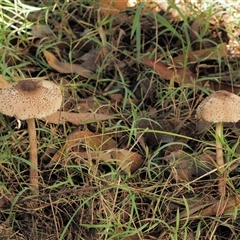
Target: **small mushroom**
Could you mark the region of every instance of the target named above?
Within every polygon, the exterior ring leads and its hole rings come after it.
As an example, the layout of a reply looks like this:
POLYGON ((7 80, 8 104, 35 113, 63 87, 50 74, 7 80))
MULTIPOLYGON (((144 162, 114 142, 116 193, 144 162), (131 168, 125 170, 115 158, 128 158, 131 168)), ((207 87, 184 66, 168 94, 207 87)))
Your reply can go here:
POLYGON ((43 118, 50 115, 55 112, 60 108, 62 101, 62 96, 61 91, 59 86, 52 82, 44 80, 22 80, 15 84, 7 86, 1 89, 0 90, 0 112, 6 115, 22 120, 27 120, 28 126, 29 139, 30 151, 30 162, 33 164, 30 168, 30 184, 32 189, 35 194, 38 194, 38 172, 37 149, 37 143, 35 123, 34 118, 43 118))
MULTIPOLYGON (((206 120, 204 121, 216 123, 216 161, 219 167, 222 167, 224 164, 223 152, 221 140, 223 139, 223 125, 222 127, 223 122, 232 122, 234 123, 240 120, 240 97, 234 94, 224 90, 220 90, 213 93, 206 98, 198 107, 196 111, 196 118, 206 120)), ((222 192, 221 186, 219 186, 219 191, 222 192)))

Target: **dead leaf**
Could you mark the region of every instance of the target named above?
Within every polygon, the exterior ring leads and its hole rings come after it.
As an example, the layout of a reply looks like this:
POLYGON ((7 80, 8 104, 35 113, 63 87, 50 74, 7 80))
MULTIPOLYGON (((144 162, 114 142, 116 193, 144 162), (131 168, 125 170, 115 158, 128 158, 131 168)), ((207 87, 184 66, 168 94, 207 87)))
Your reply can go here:
POLYGON ((170 145, 166 147, 165 151, 165 155, 166 155, 172 152, 180 150, 183 150, 184 146, 184 145, 188 143, 189 139, 183 136, 194 137, 195 137, 196 134, 195 129, 196 128, 195 124, 192 123, 187 121, 188 117, 182 120, 178 119, 168 119, 169 123, 170 121, 172 125, 175 133, 180 134, 174 138, 174 144, 170 144, 170 145))
MULTIPOLYGON (((205 208, 213 204, 213 201, 205 200, 205 196, 204 195, 203 199, 194 199, 194 201, 188 200, 187 199, 188 205, 188 210, 185 210, 181 211, 179 219, 183 220, 187 217, 188 219, 190 215, 192 217, 195 213, 198 217, 199 215, 199 211, 201 211, 205 208)), ((176 218, 174 218, 168 222, 168 224, 172 224, 172 223, 176 222, 176 218)), ((181 204, 180 202, 179 204, 181 204)))
POLYGON ((189 182, 193 180, 194 168, 193 169, 194 161, 188 155, 188 154, 183 151, 179 150, 180 151, 175 151, 161 159, 167 160, 170 163, 171 167, 171 171, 174 177, 174 178, 177 182, 181 181, 185 181, 189 182))
MULTIPOLYGON (((188 200, 188 206, 189 206, 188 210, 185 210, 181 211, 179 219, 185 221, 185 219, 191 217, 191 219, 198 218, 214 216, 219 216, 219 214, 229 214, 234 213, 234 212, 236 208, 240 209, 240 196, 236 194, 236 196, 229 197, 224 200, 211 200, 213 199, 203 200, 207 197, 203 195, 203 199, 200 199, 199 200, 195 199, 192 203, 188 200)), ((168 222, 168 224, 172 224, 172 223, 176 222, 176 217, 168 222)))
POLYGON ((32 25, 31 28, 31 32, 33 36, 34 37, 38 38, 42 38, 47 37, 51 35, 53 36, 53 34, 49 26, 47 25, 43 25, 39 24, 41 25, 37 24, 39 25, 32 25))
POLYGON ((78 59, 82 61, 81 66, 89 70, 90 71, 96 71, 98 67, 98 64, 100 64, 100 61, 98 60, 102 59, 99 57, 100 52, 99 49, 92 49, 79 58, 78 59))
POLYGON ((233 213, 235 208, 240 208, 240 196, 238 195, 234 196, 236 197, 230 197, 225 200, 219 200, 214 202, 213 204, 206 208, 201 212, 201 216, 218 216, 218 213, 221 212, 221 214, 232 213, 233 213), (219 209, 219 206, 224 206, 224 209, 219 209), (220 202, 223 201, 224 201, 224 203, 220 202))
MULTIPOLYGON (((191 88, 193 88, 197 86, 204 86, 205 82, 206 81, 200 82, 202 81, 193 81, 196 79, 196 75, 186 68, 178 68, 172 69, 174 68, 170 68, 165 64, 160 62, 154 63, 154 61, 150 59, 144 59, 142 60, 145 65, 150 67, 156 71, 160 76, 161 77, 167 80, 172 80, 180 85, 184 84, 191 88)), ((228 84, 223 82, 219 82, 212 80, 213 81, 209 81, 209 88, 215 91, 222 90, 224 90, 238 94, 240 90, 240 86, 238 85, 234 85, 231 83, 228 84)))
POLYGON ((106 101, 102 101, 93 97, 87 97, 89 98, 79 100, 78 103, 74 109, 76 112, 83 113, 88 113, 93 112, 99 114, 110 116, 113 116, 115 113, 111 104, 106 104, 106 101))
POLYGON ((198 18, 191 24, 190 30, 189 28, 190 36, 192 42, 198 39, 200 34, 199 32, 200 30, 201 25, 205 23, 206 18, 205 16, 198 18))
POLYGON ((199 18, 198 18, 192 23, 190 28, 189 30, 191 42, 193 43, 192 46, 195 49, 200 49, 212 47, 214 44, 214 43, 208 40, 206 41, 204 38, 200 43, 198 40, 200 35, 203 38, 209 35, 210 33, 210 26, 209 19, 205 19, 207 18, 204 16, 199 18))
POLYGON ((82 159, 95 159, 99 161, 101 161, 112 164, 116 164, 121 170, 122 171, 127 174, 133 173, 142 165, 143 161, 143 159, 141 155, 135 152, 129 151, 129 150, 113 148, 113 149, 102 151, 93 151, 89 150, 84 152, 75 152, 74 155, 79 157, 82 159))
POLYGON ((96 151, 86 150, 88 151, 80 152, 75 152, 74 151, 73 156, 77 156, 81 158, 82 159, 88 159, 86 160, 94 159, 105 162, 113 163, 111 153, 111 151, 107 150, 109 151, 96 151))
POLYGON ((215 17, 203 16, 202 15, 194 21, 191 26, 189 31, 190 33, 190 37, 192 44, 192 48, 195 49, 200 49, 213 47, 217 44, 215 43, 229 42, 229 34, 227 33, 226 24, 221 20, 215 17), (203 40, 199 41, 200 37, 203 40))
POLYGON ((85 78, 90 78, 94 79, 92 75, 92 72, 87 69, 83 67, 79 64, 72 64, 65 62, 61 62, 50 52, 46 50, 44 50, 43 53, 50 67, 51 67, 56 70, 60 73, 75 73, 85 78))
POLYGON ((124 240, 140 240, 143 238, 140 238, 139 234, 135 234, 132 236, 130 236, 123 239, 124 240))
POLYGON ((210 84, 209 88, 215 91, 222 90, 223 90, 237 94, 240 92, 240 86, 238 85, 234 85, 230 83, 229 84, 222 82, 218 83, 220 82, 214 81, 209 81, 209 86, 210 84))
POLYGON ((115 15, 121 11, 129 7, 131 7, 138 8, 140 3, 143 2, 145 3, 144 7, 144 11, 146 9, 150 10, 154 12, 159 12, 162 10, 166 11, 168 7, 169 3, 168 5, 167 1, 157 0, 146 1, 142 0, 138 1, 134 0, 101 0, 100 3, 100 10, 106 15, 115 15))
POLYGON ((52 163, 60 161, 62 156, 67 152, 71 150, 75 152, 75 155, 78 155, 79 157, 89 159, 89 157, 104 161, 105 162, 110 162, 110 163, 114 162, 120 169, 126 173, 133 173, 142 165, 143 161, 142 156, 138 153, 123 149, 116 149, 117 144, 115 140, 112 139, 110 135, 96 134, 89 131, 83 131, 79 130, 81 131, 76 131, 70 134, 66 140, 66 142, 62 148, 53 156, 51 160, 45 167, 49 167, 52 163))
POLYGON ((196 178, 201 176, 211 171, 214 167, 212 164, 210 157, 211 157, 208 153, 203 153, 200 158, 201 159, 197 159, 193 156, 181 150, 177 150, 179 151, 175 151, 170 154, 166 156, 161 158, 162 159, 163 159, 169 163, 171 167, 171 171, 176 181, 185 181, 189 182, 193 180, 196 178))
POLYGON ((67 151, 71 150, 72 148, 77 146, 77 151, 83 151, 87 148, 93 149, 95 151, 100 151, 115 148, 117 144, 116 141, 111 138, 111 136, 107 135, 100 134, 96 134, 89 131, 76 131, 72 133, 71 133, 66 140, 66 142, 62 148, 53 156, 50 162, 47 166, 51 165, 51 164, 60 160, 63 154, 67 151), (84 147, 80 147, 79 143, 83 143, 84 147))
POLYGON ((211 123, 209 122, 207 122, 201 119, 197 119, 196 122, 196 127, 195 131, 196 129, 196 134, 201 134, 205 133, 211 126, 211 123))
POLYGON ((117 15, 120 11, 125 9, 129 6, 128 3, 129 0, 100 0, 99 4, 99 8, 102 14, 103 13, 105 15, 117 15))
POLYGON ((49 123, 58 124, 64 124, 65 122, 69 122, 75 125, 79 125, 89 123, 95 121, 100 121, 117 118, 114 116, 104 114, 92 113, 75 113, 71 112, 57 111, 51 115, 44 118, 43 120, 44 120, 49 123))
POLYGON ((115 140, 113 140, 110 136, 101 134, 96 134, 89 131, 75 131, 69 135, 67 140, 67 144, 65 144, 66 149, 68 149, 70 148, 81 141, 82 141, 85 143, 86 147, 90 147, 92 149, 96 151, 107 150, 117 146, 117 144, 115 140))
POLYGON ((138 153, 123 149, 116 149, 111 151, 111 155, 115 160, 117 165, 126 173, 134 173, 142 164, 143 163, 143 159, 141 155, 139 154, 138 153))
POLYGON ((170 121, 162 119, 157 121, 151 120, 152 119, 148 119, 144 118, 146 119, 142 119, 137 122, 137 127, 139 128, 148 129, 151 131, 144 131, 143 137, 147 144, 149 144, 152 146, 160 146, 158 145, 162 143, 166 143, 173 142, 175 137, 170 134, 167 133, 174 132, 174 126, 172 125, 170 121))
POLYGON ((154 62, 154 60, 148 59, 143 59, 142 62, 146 65, 150 67, 156 71, 160 76, 161 77, 167 80, 172 80, 180 85, 187 85, 191 88, 196 88, 194 87, 199 86, 203 85, 199 82, 197 82, 194 80, 198 77, 196 75, 187 68, 179 67, 171 68, 165 64, 159 61, 158 62, 154 62))
POLYGON ((187 58, 187 63, 194 63, 199 62, 204 60, 213 59, 217 59, 220 57, 226 57, 228 54, 227 48, 227 44, 225 43, 221 43, 215 47, 204 49, 193 51, 189 53, 186 55, 187 54, 176 56, 178 57, 173 58, 173 63, 177 64, 181 63, 180 64, 184 63, 186 58, 187 58))
POLYGON ((120 93, 116 93, 114 94, 115 93, 111 94, 110 93, 109 97, 112 101, 117 102, 122 102, 122 101, 124 98, 122 94, 120 93))
POLYGON ((0 198, 0 208, 6 203, 8 202, 6 198, 3 196, 0 198))
MULTIPOLYGON (((189 204, 189 209, 187 210, 183 210, 180 214, 180 219, 183 219, 187 217, 191 216, 192 219, 201 217, 219 216, 219 214, 226 214, 233 213, 235 208, 240 208, 240 195, 235 195, 237 196, 226 198, 228 199, 222 200, 213 200, 203 201, 202 199, 197 202, 193 204, 189 204)), ((174 219, 168 222, 170 224, 176 221, 176 219, 174 219)))

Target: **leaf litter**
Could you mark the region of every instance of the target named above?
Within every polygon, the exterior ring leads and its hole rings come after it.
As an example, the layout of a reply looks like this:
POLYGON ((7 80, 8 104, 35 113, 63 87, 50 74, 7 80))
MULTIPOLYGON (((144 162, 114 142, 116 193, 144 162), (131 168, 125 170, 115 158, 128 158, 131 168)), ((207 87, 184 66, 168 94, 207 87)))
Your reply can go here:
MULTIPOLYGON (((32 37, 27 38, 24 44, 16 34, 14 45, 17 51, 1 48, 0 54, 5 60, 6 67, 13 67, 13 75, 4 74, 0 79, 0 88, 20 78, 44 77, 62 84, 64 95, 64 102, 62 108, 52 115, 38 121, 38 127, 42 130, 38 135, 41 184, 39 196, 29 196, 26 182, 28 178, 27 154, 26 126, 23 122, 21 129, 17 129, 15 120, 7 117, 2 118, 1 136, 4 142, 4 148, 8 148, 15 160, 11 160, 10 155, 3 156, 0 168, 5 187, 1 190, 0 207, 2 212, 0 226, 3 236, 19 239, 64 239, 107 239, 104 225, 109 218, 116 222, 120 218, 119 226, 112 226, 108 234, 118 239, 171 239, 171 234, 165 226, 174 227, 176 223, 187 227, 189 238, 193 235, 198 225, 203 224, 199 234, 204 238, 211 230, 209 226, 216 223, 214 216, 224 222, 231 218, 235 220, 230 227, 224 228, 222 224, 217 225, 215 235, 218 239, 222 239, 220 232, 225 230, 231 240, 235 238, 233 227, 238 228, 239 217, 235 210, 239 208, 239 196, 234 189, 238 187, 239 171, 239 163, 227 174, 220 174, 215 163, 214 138, 211 134, 211 126, 207 123, 198 123, 195 117, 196 107, 207 93, 221 89, 235 92, 239 92, 238 55, 238 46, 234 46, 224 18, 215 13, 210 16, 194 15, 182 20, 180 6, 173 8, 158 5, 144 6, 139 16, 139 24, 133 32, 134 19, 140 8, 126 9, 126 2, 100 1, 100 5, 86 5, 75 2, 65 6, 62 17, 57 17, 54 12, 62 10, 53 3, 47 26, 42 13, 29 15, 29 20, 37 23, 31 30, 32 37), (227 198, 223 200, 217 191, 217 179, 228 176, 227 198), (129 224, 132 226, 134 234, 126 235, 129 224), (12 220, 9 211, 15 212, 16 220, 12 220), (146 221, 151 230, 144 231, 146 221), (14 166, 18 160, 18 169, 14 166), (49 224, 49 219, 55 220, 49 224), (128 219, 134 219, 134 223, 128 219)), ((238 141, 238 124, 225 125, 230 146, 234 150, 238 141)), ((237 148, 229 157, 237 162, 238 152, 237 148)), ((179 230, 177 234, 181 240, 183 232, 179 230)))

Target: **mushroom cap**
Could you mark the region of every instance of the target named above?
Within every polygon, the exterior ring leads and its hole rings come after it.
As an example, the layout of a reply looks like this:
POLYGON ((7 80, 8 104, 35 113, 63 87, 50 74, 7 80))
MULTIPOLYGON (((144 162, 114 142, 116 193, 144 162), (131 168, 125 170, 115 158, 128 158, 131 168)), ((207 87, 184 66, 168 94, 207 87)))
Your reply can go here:
POLYGON ((49 81, 43 80, 23 80, 11 85, 0 89, 0 112, 6 115, 15 117, 18 119, 23 120, 31 118, 43 118, 50 115, 55 112, 60 108, 62 101, 62 96, 60 87, 54 83, 49 81))
POLYGON ((237 95, 224 90, 220 90, 215 92, 210 95, 203 101, 201 103, 198 107, 196 111, 196 118, 198 119, 202 119, 208 122, 218 123, 219 122, 238 122, 240 119, 240 99, 237 95))

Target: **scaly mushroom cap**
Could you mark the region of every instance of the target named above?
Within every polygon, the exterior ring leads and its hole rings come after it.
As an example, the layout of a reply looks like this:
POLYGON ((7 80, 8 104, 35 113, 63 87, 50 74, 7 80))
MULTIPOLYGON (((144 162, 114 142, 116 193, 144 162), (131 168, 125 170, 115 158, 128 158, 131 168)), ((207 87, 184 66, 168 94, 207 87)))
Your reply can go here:
POLYGON ((238 122, 240 119, 240 97, 234 94, 227 91, 221 90, 213 93, 206 98, 198 107, 196 111, 196 118, 198 119, 202 119, 206 121, 215 123, 220 122, 238 122))
POLYGON ((50 115, 55 112, 60 108, 62 101, 62 96, 61 91, 59 86, 52 82, 43 80, 22 80, 15 84, 0 89, 0 112, 6 115, 15 117, 18 119, 23 120, 31 118, 43 118, 50 115))

